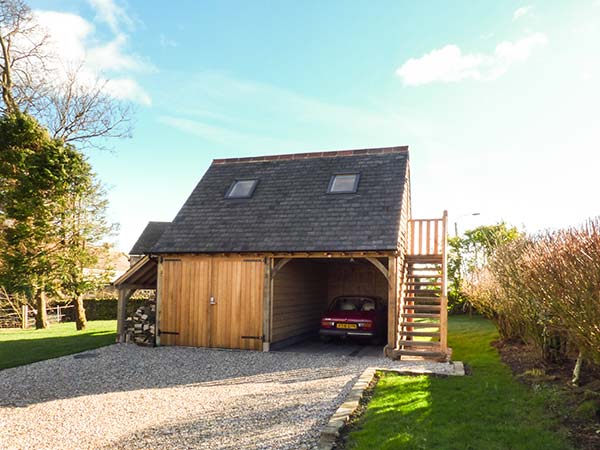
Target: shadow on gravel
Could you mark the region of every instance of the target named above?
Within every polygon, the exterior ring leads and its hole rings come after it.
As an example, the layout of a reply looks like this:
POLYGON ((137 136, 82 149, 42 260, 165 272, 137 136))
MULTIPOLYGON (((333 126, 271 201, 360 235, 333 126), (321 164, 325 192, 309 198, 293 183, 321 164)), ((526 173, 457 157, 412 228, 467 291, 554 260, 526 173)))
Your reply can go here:
POLYGON ((270 383, 291 384, 299 382, 330 378, 347 373, 360 373, 368 361, 372 364, 373 358, 354 358, 326 355, 314 355, 278 352, 264 353, 260 352, 177 347, 144 348, 133 345, 120 344, 96 349, 89 352, 97 356, 90 358, 73 355, 4 370, 0 379, 0 407, 25 407, 29 405, 56 400, 118 392, 167 388, 180 386, 205 387, 254 383, 270 383))
POLYGON ((165 448, 207 448, 223 450, 235 450, 249 448, 302 448, 301 444, 316 441, 325 420, 325 416, 332 403, 331 399, 316 401, 299 405, 296 395, 292 396, 288 393, 273 396, 268 393, 253 395, 245 401, 218 411, 211 410, 185 420, 147 428, 130 434, 114 441, 102 448, 102 450, 111 450, 116 448, 131 449, 165 448))

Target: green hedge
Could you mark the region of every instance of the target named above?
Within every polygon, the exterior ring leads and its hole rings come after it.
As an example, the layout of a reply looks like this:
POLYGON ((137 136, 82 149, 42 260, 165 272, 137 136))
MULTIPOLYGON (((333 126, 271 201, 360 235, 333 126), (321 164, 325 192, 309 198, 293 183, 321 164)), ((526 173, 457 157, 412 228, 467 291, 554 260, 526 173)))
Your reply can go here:
MULTIPOLYGON (((86 311, 87 320, 117 320, 118 299, 86 299, 84 302, 84 307, 86 311)), ((127 307, 127 313, 129 317, 136 309, 146 301, 145 299, 129 299, 127 307)), ((75 319, 74 315, 75 313, 74 308, 64 309, 65 321, 74 321, 75 319)))

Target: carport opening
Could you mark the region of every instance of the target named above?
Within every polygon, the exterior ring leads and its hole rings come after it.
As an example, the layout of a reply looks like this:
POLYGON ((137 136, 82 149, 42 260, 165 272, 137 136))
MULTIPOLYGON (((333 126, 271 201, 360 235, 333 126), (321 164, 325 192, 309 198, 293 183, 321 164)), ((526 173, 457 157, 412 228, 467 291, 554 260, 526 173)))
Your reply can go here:
MULTIPOLYGON (((303 341, 311 341, 318 342, 321 319, 334 299, 340 296, 370 296, 382 298, 387 313, 388 291, 388 283, 386 277, 371 262, 364 258, 331 258, 323 259, 300 258, 290 260, 276 273, 273 282, 273 292, 271 334, 271 349, 276 350, 285 348, 303 341)), ((349 339, 348 341, 356 344, 371 343, 363 339, 349 339)), ((387 258, 382 258, 378 261, 387 269, 387 258)), ((385 346, 385 330, 383 330, 383 337, 380 347, 385 346)), ((387 324, 387 317, 383 322, 387 324)))

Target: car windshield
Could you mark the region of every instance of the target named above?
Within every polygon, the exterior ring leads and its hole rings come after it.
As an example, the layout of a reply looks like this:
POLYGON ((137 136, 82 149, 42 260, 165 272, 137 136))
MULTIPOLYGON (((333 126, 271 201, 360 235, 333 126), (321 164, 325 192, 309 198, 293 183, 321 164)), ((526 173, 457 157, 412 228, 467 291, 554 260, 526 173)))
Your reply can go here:
POLYGON ((350 311, 373 311, 376 307, 375 300, 369 298, 355 297, 339 297, 334 303, 332 308, 333 310, 350 311))

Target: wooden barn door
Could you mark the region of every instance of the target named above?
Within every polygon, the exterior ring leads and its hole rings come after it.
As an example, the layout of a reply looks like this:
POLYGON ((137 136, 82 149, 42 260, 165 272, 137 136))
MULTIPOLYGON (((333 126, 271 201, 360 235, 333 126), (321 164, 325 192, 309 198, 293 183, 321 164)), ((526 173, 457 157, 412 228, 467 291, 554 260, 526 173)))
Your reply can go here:
POLYGON ((160 316, 159 324, 161 345, 174 345, 262 350, 262 323, 264 263, 260 260, 246 260, 238 259, 183 256, 179 258, 164 258, 162 262, 160 316))
POLYGON ((176 259, 164 258, 160 266, 160 288, 161 294, 159 314, 159 329, 160 343, 163 345, 178 345, 177 337, 179 326, 177 316, 180 311, 181 295, 181 272, 182 263, 180 259, 176 259))
POLYGON ((212 266, 212 298, 210 308, 210 347, 262 350, 262 324, 264 264, 261 260, 235 260, 223 258, 213 259, 212 266))
POLYGON ((211 260, 207 258, 195 257, 185 257, 180 259, 176 258, 165 258, 162 263, 160 319, 159 326, 161 333, 160 337, 162 345, 201 346, 209 346, 210 341, 209 330, 207 326, 209 310, 207 300, 210 295, 211 260))

